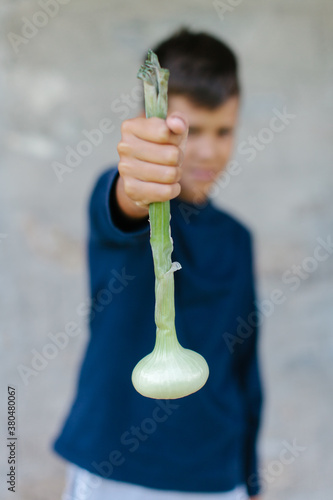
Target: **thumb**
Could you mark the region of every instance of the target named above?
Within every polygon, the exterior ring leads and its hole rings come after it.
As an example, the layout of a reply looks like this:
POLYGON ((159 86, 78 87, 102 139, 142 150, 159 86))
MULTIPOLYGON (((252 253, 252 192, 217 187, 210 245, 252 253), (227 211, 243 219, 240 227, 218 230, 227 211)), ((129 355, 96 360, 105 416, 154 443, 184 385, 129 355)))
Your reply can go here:
POLYGON ((186 138, 188 131, 188 120, 186 116, 182 113, 180 112, 174 112, 166 118, 166 122, 168 127, 174 134, 178 135, 182 135, 186 138))

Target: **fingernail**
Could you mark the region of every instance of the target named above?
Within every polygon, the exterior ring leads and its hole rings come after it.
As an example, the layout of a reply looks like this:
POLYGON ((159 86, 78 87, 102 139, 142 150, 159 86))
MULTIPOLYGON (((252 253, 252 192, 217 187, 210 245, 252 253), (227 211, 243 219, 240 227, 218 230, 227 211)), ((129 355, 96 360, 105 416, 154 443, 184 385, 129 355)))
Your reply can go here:
POLYGON ((171 117, 173 121, 176 121, 176 125, 178 121, 178 124, 183 125, 185 125, 184 121, 179 117, 171 117))

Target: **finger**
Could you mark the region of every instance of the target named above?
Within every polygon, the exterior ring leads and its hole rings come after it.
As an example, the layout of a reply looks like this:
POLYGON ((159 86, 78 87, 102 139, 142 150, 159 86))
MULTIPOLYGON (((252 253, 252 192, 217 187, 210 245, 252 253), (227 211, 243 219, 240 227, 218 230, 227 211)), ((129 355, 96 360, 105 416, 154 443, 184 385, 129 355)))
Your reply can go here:
POLYGON ((179 166, 183 158, 183 151, 178 147, 171 144, 158 144, 151 142, 141 140, 133 136, 129 142, 120 142, 117 147, 118 152, 120 157, 129 157, 143 161, 162 165, 179 166))
POLYGON ((189 126, 187 116, 180 112, 175 112, 171 114, 166 118, 166 123, 168 127, 174 134, 183 136, 187 135, 188 127, 189 126))
POLYGON ((140 139, 150 142, 162 144, 170 144, 177 145, 182 141, 182 136, 173 132, 167 125, 166 120, 155 117, 150 118, 136 118, 124 121, 121 127, 122 137, 123 141, 133 135, 140 139))
POLYGON ((181 188, 179 183, 171 184, 162 184, 151 182, 143 182, 139 180, 133 178, 124 179, 124 188, 126 193, 133 201, 141 203, 141 205, 145 206, 151 203, 161 201, 167 201, 171 199, 175 198, 180 194, 181 188))
POLYGON ((173 184, 179 182, 181 178, 181 171, 180 167, 167 166, 145 162, 138 160, 131 160, 130 168, 126 163, 126 159, 119 162, 118 166, 120 174, 124 177, 132 177, 143 182, 152 182, 164 184, 173 184))
POLYGON ((183 113, 175 112, 167 117, 166 122, 168 126, 174 134, 178 134, 178 138, 180 139, 177 143, 184 155, 188 135, 189 125, 188 118, 183 113))

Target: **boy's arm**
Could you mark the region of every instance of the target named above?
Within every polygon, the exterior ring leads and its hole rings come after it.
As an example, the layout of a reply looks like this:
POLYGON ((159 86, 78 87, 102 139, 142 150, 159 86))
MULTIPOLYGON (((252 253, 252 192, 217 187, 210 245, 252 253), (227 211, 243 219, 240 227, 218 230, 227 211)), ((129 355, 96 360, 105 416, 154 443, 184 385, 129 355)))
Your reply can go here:
POLYGON ((148 207, 142 206, 137 202, 136 204, 126 193, 124 183, 124 179, 118 175, 112 192, 110 198, 110 208, 115 210, 117 214, 120 218, 124 216, 124 222, 129 221, 139 221, 148 217, 149 211, 148 207))
POLYGON ((138 230, 147 226, 149 214, 148 209, 139 207, 138 205, 130 206, 134 203, 125 198, 128 198, 124 192, 123 181, 118 172, 113 183, 110 191, 109 204, 110 212, 115 225, 121 230, 125 232, 132 232, 138 230))
POLYGON ((117 171, 111 170, 102 175, 96 185, 91 198, 89 208, 92 236, 114 242, 118 242, 124 239, 131 241, 137 236, 148 231, 148 220, 149 204, 157 201, 167 201, 179 195, 181 171, 180 167, 184 152, 188 129, 187 118, 180 113, 173 113, 165 120, 158 118, 136 118, 124 121, 122 125, 122 136, 117 148, 120 159, 117 171))
POLYGON ((149 237, 149 229, 148 216, 138 219, 128 218, 121 212, 116 203, 115 198, 115 191, 119 175, 117 167, 113 167, 102 173, 98 179, 94 187, 90 198, 89 207, 89 215, 90 237, 91 241, 97 241, 104 244, 127 245, 133 243, 139 239, 149 237))

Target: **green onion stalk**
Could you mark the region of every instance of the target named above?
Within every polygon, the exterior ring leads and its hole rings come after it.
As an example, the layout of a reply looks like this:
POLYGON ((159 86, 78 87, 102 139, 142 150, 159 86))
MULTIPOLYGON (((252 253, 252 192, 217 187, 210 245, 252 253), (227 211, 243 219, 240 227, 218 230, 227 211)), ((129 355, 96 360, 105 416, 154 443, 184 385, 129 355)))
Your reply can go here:
MULTIPOLYGON (((173 249, 170 226, 170 201, 164 202, 154 202, 149 205, 150 241, 153 257, 155 277, 155 309, 156 339, 153 351, 138 362, 132 373, 132 382, 136 390, 144 396, 159 399, 175 399, 189 395, 199 390, 206 383, 209 372, 208 366, 204 358, 199 354, 191 350, 183 348, 178 341, 175 328, 174 277, 174 272, 182 268, 178 262, 172 262, 171 256, 173 249)), ((146 62, 140 69, 137 76, 144 81, 145 110, 147 118, 154 117, 166 119, 168 106, 167 99, 169 70, 161 68, 157 56, 153 51, 149 50, 146 62)))

